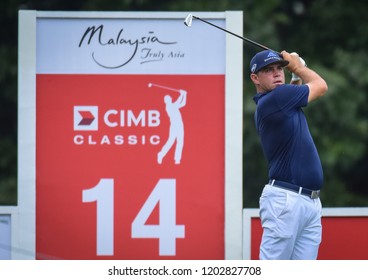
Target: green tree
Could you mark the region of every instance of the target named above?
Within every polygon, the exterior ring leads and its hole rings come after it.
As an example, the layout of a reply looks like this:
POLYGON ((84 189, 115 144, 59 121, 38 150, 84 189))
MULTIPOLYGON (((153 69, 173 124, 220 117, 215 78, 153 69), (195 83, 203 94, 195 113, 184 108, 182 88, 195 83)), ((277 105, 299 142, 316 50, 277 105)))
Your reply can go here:
MULTIPOLYGON (((310 127, 320 154, 325 174, 325 182, 322 198, 324 206, 368 206, 368 189, 365 184, 368 179, 367 122, 368 59, 364 52, 368 42, 368 28, 363 22, 368 5, 365 1, 321 0, 220 0, 216 1, 206 0, 201 1, 187 0, 118 0, 114 1, 98 0, 80 1, 46 0, 5 0, 1 2, 0 17, 0 56, 0 109, 0 204, 11 205, 17 202, 17 25, 19 9, 49 10, 124 11, 207 11, 242 10, 244 14, 244 35, 277 50, 296 51, 305 59, 308 65, 322 75, 329 84, 329 91, 327 95, 309 106, 305 111, 309 120, 310 127)), ((249 79, 249 60, 258 49, 250 44, 244 43, 244 146, 243 150, 244 166, 243 178, 244 184, 244 207, 258 207, 258 198, 267 179, 267 168, 255 129, 253 118, 255 107, 253 100, 254 88, 249 79)))
MULTIPOLYGON (((365 183, 367 179, 368 164, 367 139, 368 126, 367 117, 367 85, 368 81, 367 58, 363 53, 364 48, 367 44, 368 36, 368 29, 361 21, 364 16, 367 6, 365 2, 354 1, 348 5, 343 1, 329 1, 281 1, 273 7, 273 11, 269 13, 274 29, 269 31, 282 43, 282 47, 276 49, 286 49, 290 51, 296 51, 306 60, 308 65, 322 75, 329 84, 329 92, 322 98, 309 106, 305 110, 323 165, 325 177, 325 182, 322 194, 323 206, 368 206, 368 193, 365 183), (276 15, 279 13, 285 14, 286 18, 276 15)), ((267 173, 260 163, 253 163, 261 157, 257 143, 249 142, 255 134, 254 128, 249 126, 245 125, 245 173, 245 206, 257 207, 256 198, 260 193, 261 178, 267 173), (257 176, 262 173, 261 177, 257 176)), ((252 108, 245 105, 245 120, 251 119, 253 112, 252 108)), ((261 24, 262 17, 251 20, 252 24, 261 24)), ((263 36, 257 39, 266 42, 269 35, 257 34, 263 36)), ((246 94, 245 103, 252 102, 246 94)))

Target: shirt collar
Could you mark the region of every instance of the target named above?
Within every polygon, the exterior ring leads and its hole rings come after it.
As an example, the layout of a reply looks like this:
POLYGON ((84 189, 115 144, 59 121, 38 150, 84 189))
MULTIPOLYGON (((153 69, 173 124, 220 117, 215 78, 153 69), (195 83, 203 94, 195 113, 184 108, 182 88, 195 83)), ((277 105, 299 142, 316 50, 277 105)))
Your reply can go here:
POLYGON ((253 98, 254 101, 257 105, 259 100, 259 99, 268 93, 269 92, 264 92, 266 93, 256 93, 253 98))

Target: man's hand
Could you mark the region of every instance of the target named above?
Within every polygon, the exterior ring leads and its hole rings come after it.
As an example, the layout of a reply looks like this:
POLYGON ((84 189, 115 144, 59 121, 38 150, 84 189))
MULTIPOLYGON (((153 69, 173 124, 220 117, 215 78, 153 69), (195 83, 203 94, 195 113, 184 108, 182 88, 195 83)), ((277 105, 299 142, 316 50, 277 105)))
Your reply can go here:
POLYGON ((300 59, 299 55, 297 53, 293 52, 294 53, 289 53, 285 51, 282 51, 281 53, 284 60, 290 61, 289 62, 289 63, 286 67, 290 72, 294 73, 300 68, 306 67, 305 66, 305 61, 303 65, 303 63, 300 59))
POLYGON ((290 72, 294 73, 300 77, 309 88, 308 103, 322 96, 327 92, 328 88, 326 81, 318 74, 314 71, 304 66, 298 54, 291 54, 283 50, 281 53, 284 59, 289 61, 289 63, 286 67, 290 72))

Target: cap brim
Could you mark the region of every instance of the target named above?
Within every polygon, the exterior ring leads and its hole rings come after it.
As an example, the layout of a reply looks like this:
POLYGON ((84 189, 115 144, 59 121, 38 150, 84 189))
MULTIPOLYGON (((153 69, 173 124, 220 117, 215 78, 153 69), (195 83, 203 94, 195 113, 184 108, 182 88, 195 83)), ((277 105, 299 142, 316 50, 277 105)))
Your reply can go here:
POLYGON ((281 65, 283 67, 287 66, 289 63, 289 61, 281 59, 281 60, 276 61, 268 64, 261 68, 256 72, 258 72, 267 67, 271 65, 281 65))
POLYGON ((283 67, 287 66, 289 63, 289 61, 285 60, 282 59, 282 60, 277 61, 273 63, 268 64, 267 66, 274 64, 278 64, 282 66, 283 67))

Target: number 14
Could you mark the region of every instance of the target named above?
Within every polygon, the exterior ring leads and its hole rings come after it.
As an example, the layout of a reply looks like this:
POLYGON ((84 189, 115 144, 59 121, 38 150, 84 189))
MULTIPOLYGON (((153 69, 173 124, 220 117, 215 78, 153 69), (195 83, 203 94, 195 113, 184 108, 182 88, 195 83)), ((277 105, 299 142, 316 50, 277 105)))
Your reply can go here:
MULTIPOLYGON (((154 238, 159 239, 159 256, 171 256, 176 255, 176 239, 185 237, 185 225, 176 225, 176 179, 160 179, 135 218, 131 226, 131 238, 154 238), (155 225, 145 225, 148 219, 159 202, 159 224, 155 225)), ((114 180, 110 178, 102 178, 94 188, 83 190, 82 197, 82 203, 97 202, 96 218, 97 222, 96 245, 97 255, 104 255, 108 256, 114 254, 114 180)))

